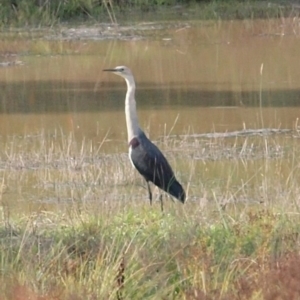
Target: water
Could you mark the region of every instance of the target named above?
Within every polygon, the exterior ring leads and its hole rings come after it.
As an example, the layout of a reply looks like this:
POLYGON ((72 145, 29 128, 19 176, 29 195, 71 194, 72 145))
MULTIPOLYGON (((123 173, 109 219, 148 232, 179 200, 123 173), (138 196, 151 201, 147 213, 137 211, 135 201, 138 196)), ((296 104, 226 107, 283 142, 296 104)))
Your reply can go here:
POLYGON ((54 125, 66 131, 80 132, 80 136, 93 137, 98 126, 104 135, 108 129, 115 138, 123 138, 125 126, 120 126, 124 120, 123 110, 126 85, 121 78, 108 74, 102 73, 101 69, 122 64, 129 66, 133 70, 137 83, 137 101, 141 125, 151 127, 152 135, 163 134, 159 127, 172 126, 178 114, 178 121, 174 127, 175 133, 181 133, 190 128, 197 132, 220 131, 246 128, 276 127, 291 128, 299 113, 299 84, 298 51, 300 44, 298 32, 294 32, 292 20, 280 21, 265 20, 267 21, 243 21, 187 23, 178 28, 152 32, 153 36, 146 39, 121 41, 116 40, 100 41, 59 41, 25 40, 23 44, 11 45, 13 52, 21 48, 23 53, 29 51, 48 55, 26 55, 18 57, 25 65, 4 68, 0 69, 1 98, 0 135, 21 134, 25 131, 43 128, 50 131, 54 125), (263 107, 263 124, 259 110, 260 103, 263 107), (120 123, 110 122, 117 117, 120 123))
MULTIPOLYGON (((3 61, 19 61, 23 63, 0 68, 0 132, 4 178, 4 185, 10 187, 10 194, 3 196, 7 202, 34 199, 36 194, 32 187, 40 189, 45 187, 38 178, 42 169, 39 164, 37 175, 32 169, 25 175, 22 168, 26 183, 15 193, 11 192, 19 173, 5 173, 7 156, 17 148, 19 152, 24 144, 13 147, 8 146, 17 139, 24 140, 40 136, 42 132, 53 139, 62 149, 67 151, 68 147, 62 145, 59 135, 72 136, 79 146, 84 142, 101 145, 100 153, 107 154, 127 152, 127 137, 124 112, 125 82, 117 76, 101 72, 105 68, 126 65, 131 68, 135 76, 137 87, 136 99, 140 124, 152 140, 159 140, 165 135, 182 136, 193 134, 267 128, 297 129, 300 107, 299 91, 300 85, 299 51, 300 45, 299 28, 293 19, 279 20, 256 20, 216 22, 200 22, 192 21, 183 23, 145 24, 143 30, 131 26, 121 33, 123 39, 71 40, 66 29, 65 40, 55 39, 55 34, 42 33, 42 38, 6 38, 2 45, 3 61), (15 52, 17 56, 7 55, 15 52)), ((37 145, 37 151, 33 142, 30 150, 40 155, 43 149, 48 156, 50 144, 37 145)), ((44 174, 44 182, 53 183, 55 179, 50 179, 44 174)), ((72 198, 69 191, 60 198, 72 198)), ((58 197, 52 190, 51 197, 47 194, 44 198, 58 197)))

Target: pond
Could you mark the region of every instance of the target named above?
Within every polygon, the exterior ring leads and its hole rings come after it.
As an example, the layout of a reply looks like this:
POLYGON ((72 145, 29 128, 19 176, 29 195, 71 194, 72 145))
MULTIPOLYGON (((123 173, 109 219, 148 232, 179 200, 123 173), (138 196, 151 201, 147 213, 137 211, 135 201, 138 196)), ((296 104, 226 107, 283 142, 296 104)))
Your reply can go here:
MULTIPOLYGON (((60 155, 71 156, 73 144, 84 161, 83 155, 91 144, 94 159, 98 155, 120 154, 120 160, 127 151, 127 136, 124 111, 124 102, 126 86, 122 78, 101 70, 124 64, 132 69, 137 85, 136 99, 140 124, 153 141, 159 141, 167 136, 176 138, 202 134, 240 132, 246 129, 261 136, 261 129, 286 130, 297 131, 300 112, 300 70, 299 66, 300 28, 294 19, 269 20, 219 21, 196 21, 157 23, 141 23, 135 26, 125 26, 117 29, 112 26, 67 28, 52 32, 14 33, 4 36, 1 48, 2 60, 0 71, 1 100, 0 111, 0 142, 2 146, 1 170, 3 174, 2 201, 10 203, 50 199, 73 199, 71 195, 73 190, 68 177, 68 195, 58 196, 55 182, 62 182, 60 170, 65 174, 68 168, 60 165, 52 172, 45 164, 52 150, 61 147, 60 155), (44 157, 43 163, 34 160, 35 156, 44 157), (45 176, 41 183, 41 171, 45 176), (15 189, 16 180, 20 185, 15 189), (25 162, 30 155, 30 163, 25 162), (51 188, 51 196, 46 191, 51 188)), ((287 137, 276 137, 278 144, 287 137)), ((100 175, 94 170, 94 181, 100 175)), ((189 181, 187 173, 184 178, 189 181)))

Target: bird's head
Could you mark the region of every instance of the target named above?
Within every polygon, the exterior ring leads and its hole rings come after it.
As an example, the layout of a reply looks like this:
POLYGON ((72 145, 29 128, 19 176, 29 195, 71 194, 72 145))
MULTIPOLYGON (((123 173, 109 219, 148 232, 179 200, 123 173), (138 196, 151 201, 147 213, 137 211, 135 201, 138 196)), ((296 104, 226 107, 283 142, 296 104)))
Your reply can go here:
POLYGON ((103 71, 111 72, 124 78, 128 78, 133 76, 131 71, 128 67, 124 66, 118 66, 112 69, 104 69, 103 71))

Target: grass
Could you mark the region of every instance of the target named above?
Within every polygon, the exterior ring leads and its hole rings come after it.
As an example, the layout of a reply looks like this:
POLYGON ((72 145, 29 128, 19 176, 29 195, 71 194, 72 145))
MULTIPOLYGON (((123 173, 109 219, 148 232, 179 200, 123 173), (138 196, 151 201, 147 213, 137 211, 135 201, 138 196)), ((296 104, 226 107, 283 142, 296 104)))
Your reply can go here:
MULTIPOLYGON (((0 194, 1 205, 0 216, 0 299, 169 299, 296 299, 300 297, 299 244, 299 133, 296 129, 293 133, 268 135, 232 137, 217 136, 203 137, 187 135, 182 137, 164 136, 157 142, 167 156, 188 193, 188 202, 183 206, 179 203, 174 203, 165 197, 165 213, 161 214, 158 202, 149 207, 145 186, 140 177, 131 167, 126 153, 109 154, 101 151, 106 139, 96 141, 76 140, 72 134, 66 135, 58 131, 49 133, 39 132, 35 135, 15 136, 0 140, 0 169, 1 173, 0 194)), ((38 9, 34 6, 20 7, 26 3, 22 1, 17 11, 4 12, 1 6, 2 24, 9 25, 31 24, 50 25, 74 17, 70 9, 70 15, 64 15, 62 5, 53 12, 46 6, 38 9), (13 13, 13 19, 6 16, 13 13)), ((226 11, 228 17, 256 17, 259 10, 253 10, 250 4, 238 6, 235 12, 223 9, 228 6, 214 1, 207 6, 205 18, 223 18, 226 11)), ((273 5, 267 14, 281 16, 285 13, 279 6, 273 5)), ((66 5, 71 5, 73 1, 65 1, 66 5)))
POLYGON ((191 136, 176 137, 166 136, 157 142, 166 154, 188 192, 188 202, 184 205, 170 201, 165 196, 165 212, 161 213, 158 201, 150 208, 147 198, 147 192, 140 177, 131 167, 126 154, 105 154, 100 150, 105 138, 97 142, 77 141, 73 135, 65 135, 60 132, 49 133, 41 132, 31 136, 11 137, 1 141, 1 170, 3 177, 1 188, 0 249, 0 299, 297 299, 300 295, 298 284, 300 279, 299 262, 299 168, 298 131, 291 134, 233 138, 199 138, 191 136))
POLYGON ((143 21, 145 20, 145 14, 150 13, 152 19, 157 19, 157 13, 161 19, 175 19, 175 20, 188 18, 195 19, 211 19, 215 20, 224 19, 245 19, 291 17, 297 17, 299 13, 297 9, 292 2, 264 1, 253 0, 243 1, 236 0, 228 1, 193 1, 165 0, 125 0, 113 1, 71 0, 66 1, 60 0, 54 1, 38 0, 22 0, 18 1, 6 0, 0 4, 0 23, 3 27, 44 26, 53 26, 65 22, 80 22, 84 21, 99 22, 109 22, 113 23, 124 20, 132 20, 132 15, 135 14, 137 19, 143 21), (169 9, 174 7, 177 9, 169 9))

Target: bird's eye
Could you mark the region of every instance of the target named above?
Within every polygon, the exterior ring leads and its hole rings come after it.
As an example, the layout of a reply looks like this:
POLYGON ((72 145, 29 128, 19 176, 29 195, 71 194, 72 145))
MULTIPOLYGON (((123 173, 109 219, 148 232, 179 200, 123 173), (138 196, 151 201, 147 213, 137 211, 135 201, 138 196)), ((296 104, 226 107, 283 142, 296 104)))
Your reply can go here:
POLYGON ((123 72, 124 70, 124 68, 120 68, 119 71, 123 72))

